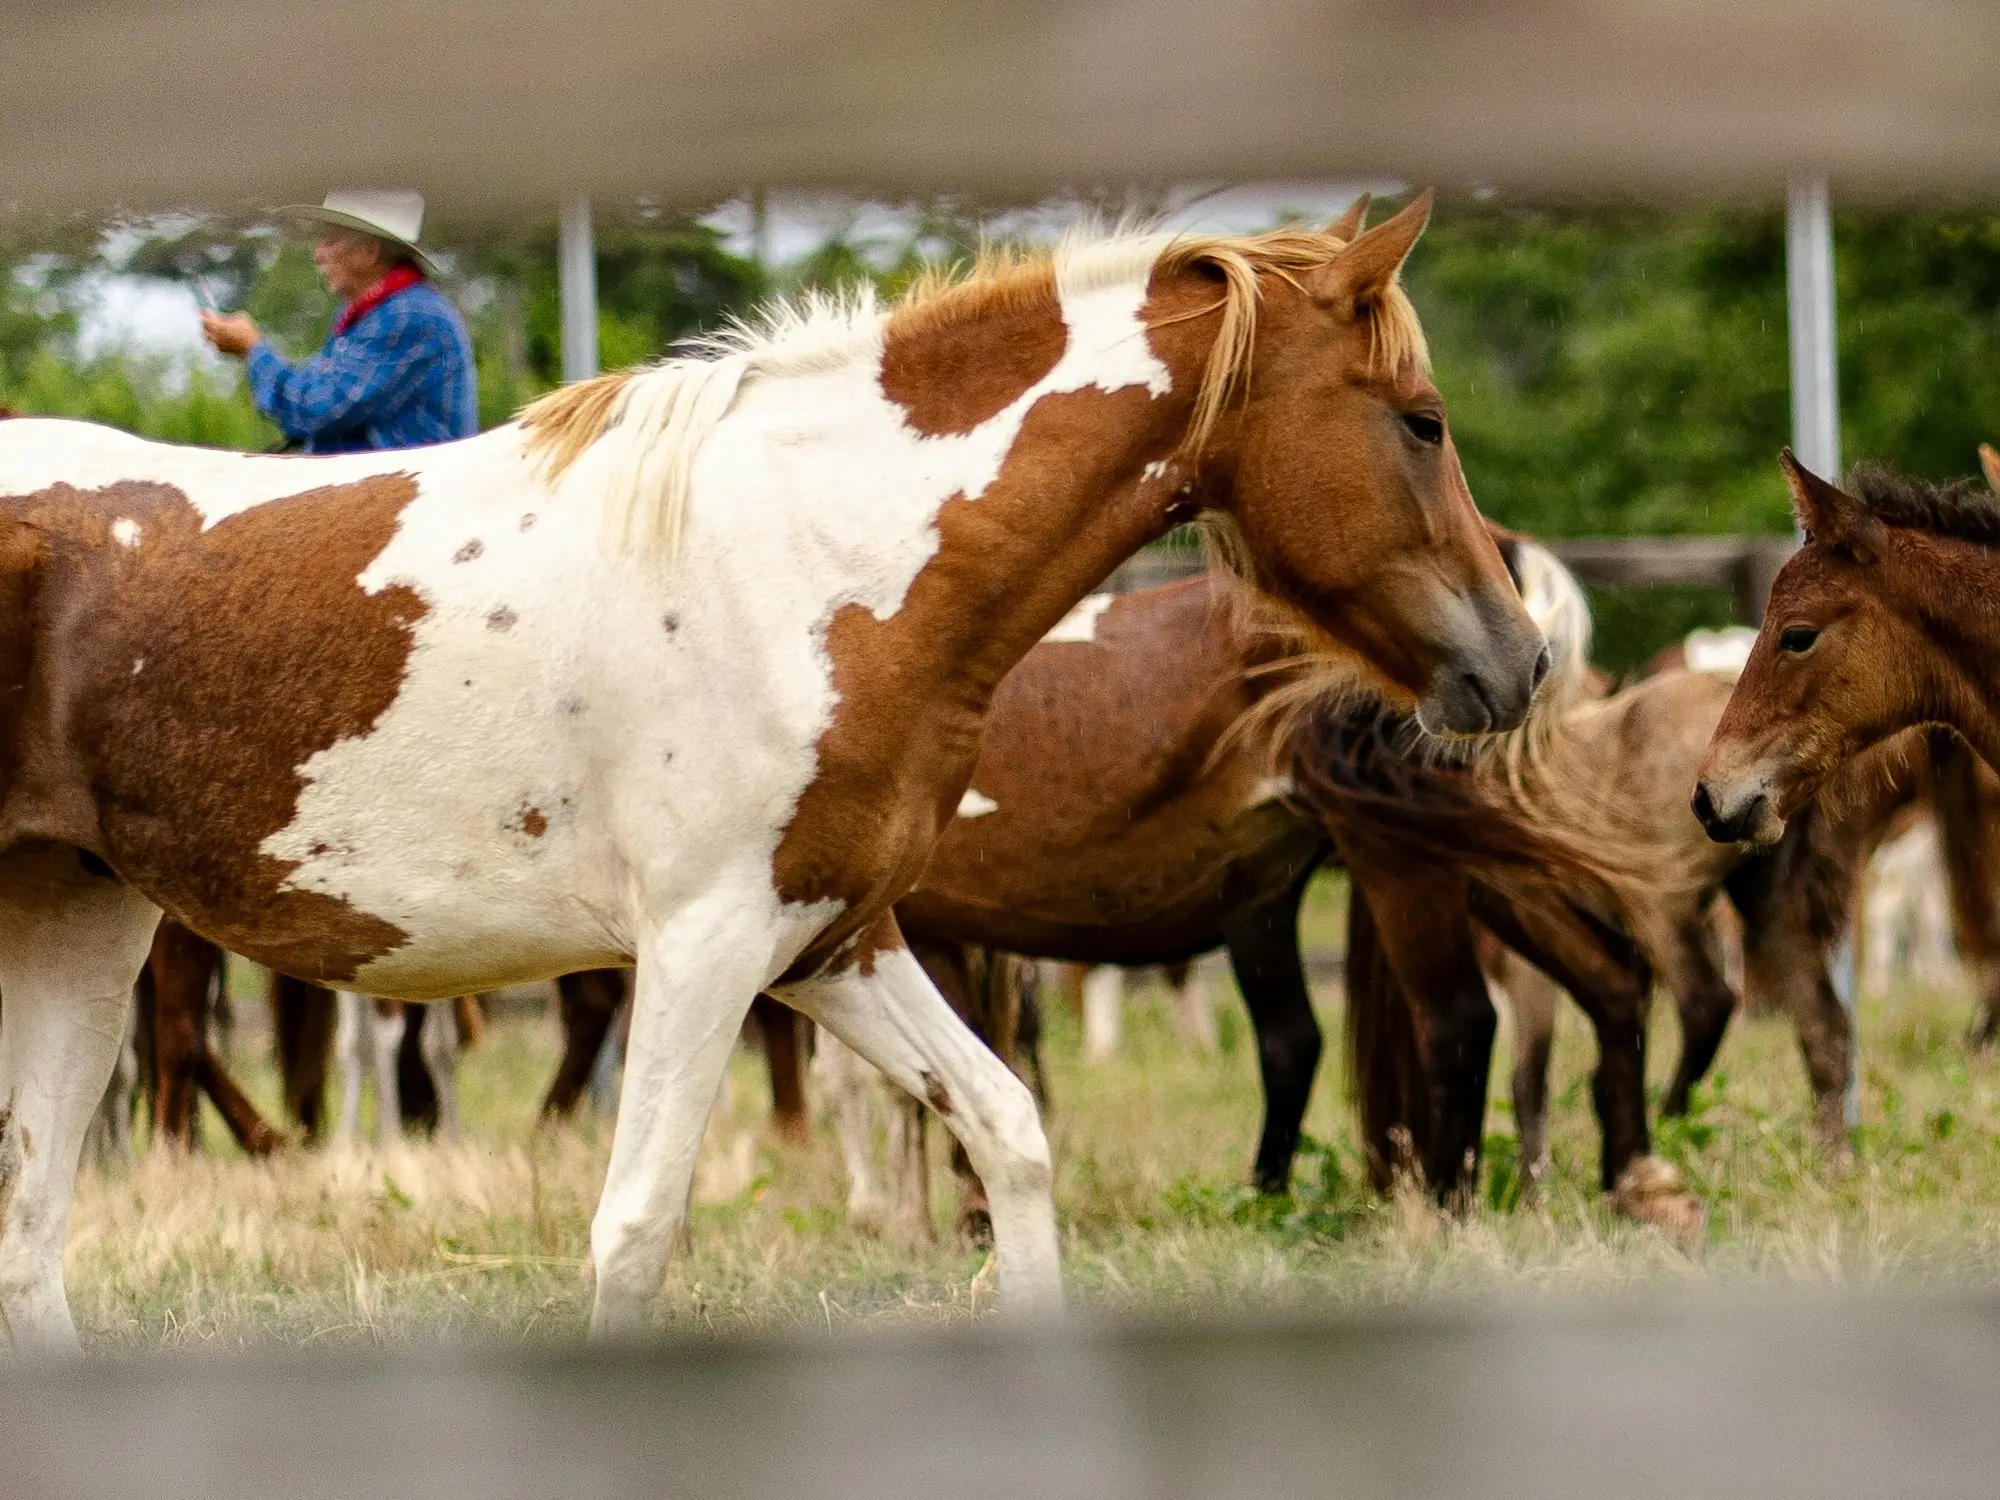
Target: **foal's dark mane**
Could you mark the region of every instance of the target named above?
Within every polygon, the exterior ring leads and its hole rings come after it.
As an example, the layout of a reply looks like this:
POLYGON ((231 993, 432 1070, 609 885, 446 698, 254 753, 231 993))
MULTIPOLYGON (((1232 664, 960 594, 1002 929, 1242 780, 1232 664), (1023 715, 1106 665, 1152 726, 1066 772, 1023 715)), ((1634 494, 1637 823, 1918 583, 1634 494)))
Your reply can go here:
POLYGON ((1940 483, 1898 473, 1884 464, 1868 461, 1855 467, 1848 488, 1877 519, 1885 523, 1990 547, 2000 547, 2000 496, 1975 477, 1940 483))

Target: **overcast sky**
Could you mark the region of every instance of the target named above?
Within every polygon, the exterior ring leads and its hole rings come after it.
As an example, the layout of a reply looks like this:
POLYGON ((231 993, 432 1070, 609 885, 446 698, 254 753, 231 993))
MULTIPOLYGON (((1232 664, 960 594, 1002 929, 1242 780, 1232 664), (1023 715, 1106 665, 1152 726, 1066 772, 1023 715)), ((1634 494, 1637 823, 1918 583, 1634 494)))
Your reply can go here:
MULTIPOLYGON (((120 347, 181 363, 198 362, 220 369, 227 364, 204 349, 196 333, 196 301, 189 288, 143 279, 107 275, 97 281, 84 313, 81 341, 86 356, 120 347)), ((1398 191, 1396 183, 1319 181, 1176 188, 1167 195, 1166 228, 1211 231, 1260 230, 1285 215, 1303 215, 1323 220, 1337 216, 1361 190, 1398 191)), ((833 194, 779 193, 768 200, 766 229, 772 261, 782 265, 809 253, 837 233, 899 245, 910 231, 907 211, 833 194)), ((1069 204, 1008 214, 999 225, 1006 233, 1028 239, 1053 239, 1066 228, 1075 211, 1069 204)), ((751 253, 751 215, 746 202, 727 203, 708 217, 737 253, 751 253)))

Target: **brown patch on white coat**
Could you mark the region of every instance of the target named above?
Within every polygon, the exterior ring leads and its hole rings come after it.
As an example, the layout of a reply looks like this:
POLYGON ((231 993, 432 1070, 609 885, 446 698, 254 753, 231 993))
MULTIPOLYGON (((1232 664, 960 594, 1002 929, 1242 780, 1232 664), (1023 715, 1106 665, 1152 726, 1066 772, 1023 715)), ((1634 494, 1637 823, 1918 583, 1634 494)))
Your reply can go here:
POLYGON ((186 497, 172 486, 135 481, 85 493, 65 487, 0 499, 0 688, 15 710, 0 717, 0 842, 51 839, 94 853, 193 927, 233 950, 282 970, 341 980, 403 942, 401 930, 332 896, 287 887, 293 864, 264 855, 262 841, 294 820, 306 760, 339 740, 366 734, 397 696, 423 602, 406 586, 366 593, 356 581, 390 538, 416 487, 407 477, 390 475, 298 494, 229 516, 206 530, 186 497), (121 519, 139 524, 139 546, 113 545, 111 530, 121 519))

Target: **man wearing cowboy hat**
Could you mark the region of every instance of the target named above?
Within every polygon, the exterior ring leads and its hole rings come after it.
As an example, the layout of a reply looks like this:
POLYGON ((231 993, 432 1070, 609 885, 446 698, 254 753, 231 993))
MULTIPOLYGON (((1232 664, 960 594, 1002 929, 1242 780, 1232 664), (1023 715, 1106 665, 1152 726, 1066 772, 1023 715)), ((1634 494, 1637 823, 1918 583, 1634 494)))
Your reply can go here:
POLYGON ((255 406, 309 454, 410 447, 470 436, 476 431, 474 360, 467 331, 455 307, 425 278, 437 268, 417 243, 425 203, 420 194, 407 191, 330 192, 321 207, 297 210, 321 224, 313 257, 330 289, 346 301, 321 352, 300 366, 286 363, 245 313, 201 312, 203 336, 222 354, 245 358, 255 406))

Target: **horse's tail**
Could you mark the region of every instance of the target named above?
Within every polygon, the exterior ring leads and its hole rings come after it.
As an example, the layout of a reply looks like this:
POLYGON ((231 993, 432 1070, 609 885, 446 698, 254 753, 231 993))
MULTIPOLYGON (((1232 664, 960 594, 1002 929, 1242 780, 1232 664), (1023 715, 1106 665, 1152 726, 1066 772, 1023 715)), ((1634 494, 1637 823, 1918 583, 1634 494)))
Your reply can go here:
POLYGON ((1430 1116, 1427 1075, 1420 1056, 1411 1008, 1379 939, 1372 913, 1358 886, 1350 883, 1349 922, 1346 962, 1346 1034, 1351 1093, 1357 1109, 1370 1180, 1378 1191, 1388 1192, 1398 1171, 1407 1171, 1427 1157, 1430 1116))

